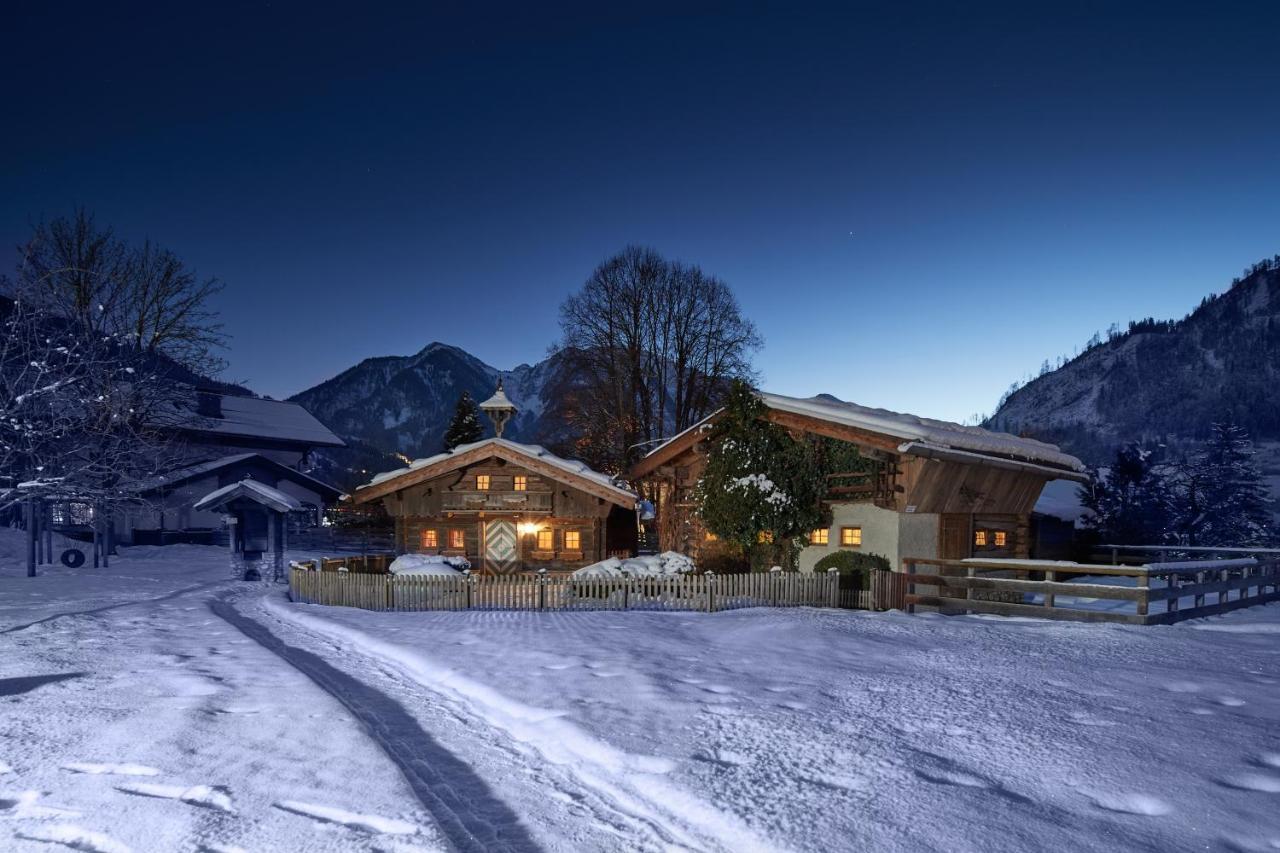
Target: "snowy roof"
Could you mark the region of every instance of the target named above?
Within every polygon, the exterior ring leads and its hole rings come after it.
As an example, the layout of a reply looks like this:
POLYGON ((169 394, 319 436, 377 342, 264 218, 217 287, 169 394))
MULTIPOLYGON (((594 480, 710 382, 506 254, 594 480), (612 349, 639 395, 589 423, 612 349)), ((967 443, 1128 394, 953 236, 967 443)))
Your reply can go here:
POLYGON ((266 484, 250 479, 246 479, 220 488, 203 497, 192 506, 196 510, 215 510, 238 498, 246 498, 280 512, 302 510, 302 505, 297 499, 266 484))
POLYGON ((256 453, 250 452, 230 455, 208 460, 172 470, 144 482, 139 486, 144 492, 172 486, 213 473, 232 466, 252 460, 280 471, 282 475, 300 484, 309 486, 322 494, 328 493, 335 497, 341 494, 341 490, 329 484, 256 453))
POLYGON ((275 440, 319 446, 342 447, 346 444, 302 406, 296 403, 243 396, 226 395, 200 391, 201 402, 196 411, 188 410, 181 413, 181 427, 191 431, 221 435, 275 440))
POLYGON ((827 396, 800 398, 761 392, 761 400, 771 409, 813 417, 924 445, 945 449, 958 449, 986 455, 1002 456, 1061 467, 1080 472, 1086 471, 1085 465, 1078 458, 1062 452, 1056 445, 976 427, 862 406, 827 396))
MULTIPOLYGON (((827 395, 808 398, 798 398, 758 391, 759 399, 771 410, 789 413, 850 427, 898 440, 898 453, 955 458, 959 461, 1011 460, 1000 464, 1008 466, 1018 462, 1022 467, 1050 475, 1067 476, 1067 471, 1080 480, 1087 468, 1079 459, 1063 452, 1055 445, 985 429, 848 403, 827 395)), ((723 410, 718 410, 651 450, 633 469, 632 476, 641 476, 673 452, 679 452, 677 442, 689 443, 690 436, 709 427, 723 410)))
POLYGON ((554 467, 569 475, 609 490, 619 502, 628 501, 633 502, 638 498, 635 493, 619 484, 609 475, 595 471, 583 462, 565 459, 552 454, 542 446, 518 443, 507 439, 494 437, 477 442, 457 446, 453 450, 414 460, 408 466, 375 475, 368 483, 358 488, 357 493, 412 474, 420 470, 457 460, 459 465, 468 464, 477 456, 483 456, 484 449, 490 449, 497 455, 509 454, 554 467))
POLYGON ((490 398, 479 404, 479 407, 484 410, 497 409, 516 409, 515 405, 507 396, 504 391, 500 382, 496 391, 490 398))

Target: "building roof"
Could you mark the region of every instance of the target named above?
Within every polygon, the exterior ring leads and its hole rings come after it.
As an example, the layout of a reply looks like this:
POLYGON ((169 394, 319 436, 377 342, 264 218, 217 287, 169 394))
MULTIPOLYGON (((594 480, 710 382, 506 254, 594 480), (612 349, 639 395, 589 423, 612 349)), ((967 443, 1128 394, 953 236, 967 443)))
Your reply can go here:
POLYGON ((302 406, 294 402, 270 400, 256 397, 227 395, 214 392, 198 391, 196 408, 179 413, 177 427, 188 431, 228 437, 247 438, 328 447, 345 447, 345 442, 330 430, 302 406))
POLYGON ((278 512, 289 512, 303 509, 302 504, 295 498, 279 490, 255 480, 247 479, 221 487, 198 500, 192 507, 196 510, 218 510, 236 499, 245 498, 268 507, 278 512))
MULTIPOLYGON (((1057 446, 1036 440, 964 425, 848 403, 827 395, 804 399, 758 391, 758 396, 771 413, 782 413, 806 420, 838 425, 868 436, 881 437, 884 448, 909 455, 946 457, 976 463, 992 460, 1012 461, 1029 468, 1041 468, 1049 476, 1082 476, 1087 467, 1077 458, 1062 452, 1057 446)), ((636 465, 636 471, 642 475, 697 441, 698 433, 709 426, 720 413, 715 412, 652 451, 636 465)))
POLYGON ((370 482, 358 488, 353 496, 357 503, 366 502, 454 469, 470 465, 488 458, 496 457, 528 467, 559 481, 566 482, 621 506, 633 507, 637 499, 636 493, 616 483, 609 475, 595 471, 582 462, 558 457, 539 445, 523 444, 496 437, 456 447, 450 451, 415 460, 405 467, 375 475, 370 482))
POLYGON ((153 478, 142 484, 143 493, 153 492, 176 487, 184 483, 245 463, 252 463, 273 469, 282 477, 310 488, 331 501, 341 496, 341 490, 325 482, 256 453, 239 453, 212 459, 175 469, 153 478))

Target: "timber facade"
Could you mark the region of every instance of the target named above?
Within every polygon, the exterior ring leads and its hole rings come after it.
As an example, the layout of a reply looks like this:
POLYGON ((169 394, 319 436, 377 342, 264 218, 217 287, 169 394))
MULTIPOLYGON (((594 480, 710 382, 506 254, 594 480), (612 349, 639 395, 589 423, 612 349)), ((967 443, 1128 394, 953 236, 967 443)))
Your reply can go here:
MULTIPOLYGON (((762 393, 767 418, 797 435, 818 435, 852 443, 870 464, 870 471, 832 475, 826 501, 833 517, 830 527, 810 532, 810 545, 800 553, 799 568, 809 572, 824 555, 843 549, 879 554, 898 570, 905 559, 1028 558, 1035 552, 1030 516, 1045 483, 1054 479, 1085 480, 1083 465, 1054 446, 1027 439, 818 398, 807 400, 762 393)), ((715 414, 654 450, 631 469, 630 476, 654 503, 659 549, 680 551, 696 558, 717 553, 722 546, 700 525, 691 496, 705 465, 715 414)))
POLYGON ((482 574, 512 574, 529 571, 568 572, 614 555, 632 556, 636 545, 636 495, 583 465, 556 457, 539 447, 493 438, 414 463, 408 468, 382 475, 354 492, 356 503, 380 502, 395 521, 396 552, 465 557, 482 574))

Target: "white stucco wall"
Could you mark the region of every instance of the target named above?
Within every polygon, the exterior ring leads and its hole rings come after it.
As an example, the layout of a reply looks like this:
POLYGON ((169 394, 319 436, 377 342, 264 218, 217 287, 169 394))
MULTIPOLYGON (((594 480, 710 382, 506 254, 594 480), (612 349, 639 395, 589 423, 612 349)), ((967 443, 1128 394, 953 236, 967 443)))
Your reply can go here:
POLYGON ((887 559, 894 570, 901 570, 901 559, 906 556, 921 557, 937 557, 939 516, 935 514, 912 514, 900 513, 868 503, 833 504, 833 522, 829 530, 829 544, 825 546, 811 546, 801 551, 798 561, 799 571, 812 572, 817 562, 829 554, 841 550, 855 550, 863 553, 876 554, 887 559), (850 526, 862 527, 862 546, 857 548, 840 548, 840 528, 850 526))

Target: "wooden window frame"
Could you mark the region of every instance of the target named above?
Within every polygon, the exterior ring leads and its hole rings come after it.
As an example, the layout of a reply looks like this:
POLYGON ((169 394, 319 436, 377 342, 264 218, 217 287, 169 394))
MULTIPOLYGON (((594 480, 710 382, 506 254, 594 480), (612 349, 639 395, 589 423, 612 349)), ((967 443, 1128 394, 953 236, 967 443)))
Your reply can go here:
POLYGON ((476 489, 479 491, 489 491, 491 488, 491 475, 485 474, 481 474, 476 476, 476 489))
POLYGON ((581 545, 582 536, 580 530, 565 530, 562 535, 563 545, 563 549, 567 551, 579 552, 582 550, 581 545))
POLYGON ((449 530, 448 542, 450 550, 460 550, 465 551, 466 545, 466 539, 465 530, 458 528, 453 528, 449 530))
POLYGON ((988 544, 987 529, 978 529, 974 531, 973 541, 974 547, 987 547, 988 544))
POLYGON ((513 491, 523 492, 528 490, 527 475, 513 475, 513 491))
POLYGON ((840 547, 845 548, 858 548, 862 547, 863 541, 862 530, 862 526, 842 526, 840 534, 840 547))
POLYGON ((438 530, 434 528, 423 529, 420 534, 420 547, 425 548, 439 548, 439 535, 438 530))
POLYGON ((1008 547, 1008 535, 1007 531, 999 530, 995 530, 992 538, 994 547, 1003 548, 1008 547))
POLYGON ((829 528, 818 528, 810 532, 810 545, 829 545, 829 528))
POLYGON ((548 530, 539 530, 535 532, 535 539, 536 549, 540 552, 552 552, 555 548, 555 534, 554 530, 546 529, 548 530), (544 535, 546 538, 546 542, 544 546, 544 535))

